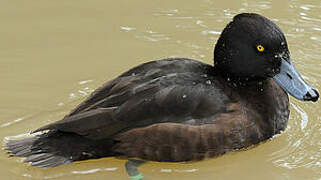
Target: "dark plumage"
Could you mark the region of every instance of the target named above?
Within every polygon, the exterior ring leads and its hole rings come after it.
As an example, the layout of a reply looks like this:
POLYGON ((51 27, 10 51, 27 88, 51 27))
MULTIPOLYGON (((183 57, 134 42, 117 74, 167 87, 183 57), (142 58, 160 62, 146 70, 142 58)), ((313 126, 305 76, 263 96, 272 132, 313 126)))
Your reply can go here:
MULTIPOLYGON (((195 60, 182 58, 165 59, 146 63, 138 66, 124 73, 115 79, 108 82, 98 89, 87 99, 61 120, 43 127, 34 132, 45 132, 32 138, 8 142, 7 149, 14 156, 27 157, 26 162, 31 162, 31 165, 41 167, 51 167, 69 163, 75 161, 112 156, 121 157, 137 157, 143 159, 159 161, 181 161, 198 160, 208 157, 217 156, 236 149, 245 148, 263 141, 279 133, 286 128, 289 115, 289 102, 287 94, 276 82, 281 83, 288 79, 277 80, 276 76, 283 73, 293 73, 283 70, 283 62, 292 65, 285 38, 282 32, 276 25, 266 18, 257 14, 239 14, 226 26, 216 45, 214 53, 215 61, 215 67, 195 60), (264 49, 258 49, 260 44, 264 49)), ((300 99, 316 101, 319 94, 306 83, 302 92, 292 92, 290 86, 282 87, 300 99)))

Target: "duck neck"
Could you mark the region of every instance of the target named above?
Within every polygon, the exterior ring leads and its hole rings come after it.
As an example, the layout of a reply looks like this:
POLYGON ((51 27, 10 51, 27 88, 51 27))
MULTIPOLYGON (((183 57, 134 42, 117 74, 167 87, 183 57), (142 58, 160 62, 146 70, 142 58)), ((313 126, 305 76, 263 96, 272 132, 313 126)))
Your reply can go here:
POLYGON ((253 77, 244 77, 238 76, 231 74, 215 65, 213 69, 213 73, 222 77, 222 79, 224 79, 230 87, 235 88, 253 87, 257 87, 258 89, 262 89, 267 80, 267 78, 253 77))

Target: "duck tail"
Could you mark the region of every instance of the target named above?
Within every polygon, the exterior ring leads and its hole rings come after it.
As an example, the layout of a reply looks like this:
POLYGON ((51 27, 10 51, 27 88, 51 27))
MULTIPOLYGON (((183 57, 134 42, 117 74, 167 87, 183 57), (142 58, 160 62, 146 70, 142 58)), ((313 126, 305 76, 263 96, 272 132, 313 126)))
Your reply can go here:
POLYGON ((53 131, 55 132, 50 132, 26 139, 8 141, 6 149, 9 152, 10 156, 25 157, 27 158, 23 161, 30 163, 31 166, 35 166, 41 168, 46 168, 53 167, 61 165, 65 165, 75 161, 79 161, 88 159, 99 158, 113 155, 112 151, 110 150, 113 144, 112 140, 91 140, 79 135, 72 133, 68 133, 57 131, 53 131))

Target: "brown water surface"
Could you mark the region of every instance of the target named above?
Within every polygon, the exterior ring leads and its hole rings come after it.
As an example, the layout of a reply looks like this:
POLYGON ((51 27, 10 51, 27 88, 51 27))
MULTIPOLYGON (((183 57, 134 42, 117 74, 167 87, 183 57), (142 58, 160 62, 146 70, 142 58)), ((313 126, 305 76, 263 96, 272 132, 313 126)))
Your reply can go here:
MULTIPOLYGON (((286 35, 291 53, 297 68, 314 87, 321 90, 321 1, 277 0, 266 1, 248 0, 237 1, 215 0, 178 0, 174 1, 154 0, 119 1, 87 0, 67 0, 63 1, 51 0, 2 0, 0 10, 0 84, 0 139, 3 139, 2 145, 9 139, 26 137, 28 132, 46 124, 60 119, 106 80, 110 80, 129 68, 144 62, 169 57, 188 57, 211 63, 213 58, 213 47, 221 31, 234 15, 241 12, 258 12, 270 18, 281 27, 286 35)), ((171 179, 202 180, 216 179, 277 180, 321 180, 321 103, 301 102, 291 98, 291 114, 287 130, 281 135, 274 139, 250 150, 232 153, 219 158, 193 163, 148 163, 140 168, 141 172, 151 180, 171 179)), ((124 160, 109 158, 82 162, 46 170, 34 168, 22 163, 22 158, 9 158, 5 151, 0 151, 0 179, 80 179, 129 179, 124 171, 124 160)))

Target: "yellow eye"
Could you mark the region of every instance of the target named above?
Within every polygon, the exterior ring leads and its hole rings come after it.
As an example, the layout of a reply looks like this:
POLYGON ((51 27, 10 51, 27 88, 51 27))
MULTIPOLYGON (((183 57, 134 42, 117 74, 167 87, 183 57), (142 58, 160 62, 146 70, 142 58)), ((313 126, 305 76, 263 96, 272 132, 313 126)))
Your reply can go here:
POLYGON ((264 51, 264 47, 261 45, 257 45, 257 49, 259 52, 263 52, 264 51))

